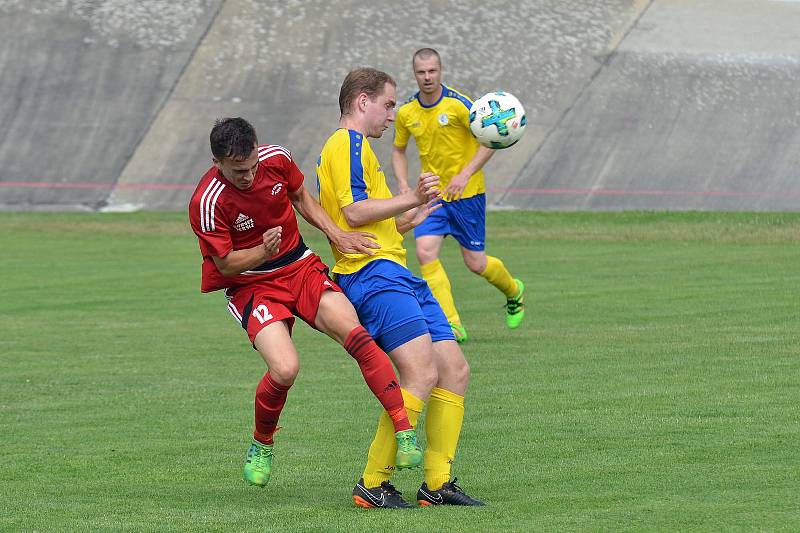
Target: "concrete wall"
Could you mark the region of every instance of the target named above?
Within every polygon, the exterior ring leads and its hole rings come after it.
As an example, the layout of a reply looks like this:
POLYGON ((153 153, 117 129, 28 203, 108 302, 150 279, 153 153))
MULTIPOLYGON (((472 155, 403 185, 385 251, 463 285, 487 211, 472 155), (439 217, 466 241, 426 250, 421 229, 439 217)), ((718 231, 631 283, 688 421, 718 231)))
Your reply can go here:
MULTIPOLYGON (((338 123, 338 89, 346 72, 363 64, 386 70, 396 78, 401 99, 415 92, 410 55, 421 46, 434 46, 443 54, 445 83, 474 96, 500 88, 516 94, 528 110, 529 124, 525 138, 513 148, 498 153, 488 165, 489 204, 496 208, 582 209, 796 209, 800 195, 796 178, 798 43, 800 3, 758 0, 534 0, 500 3, 437 0, 373 1, 142 0, 135 2, 120 0, 0 0, 0 21, 7 37, 0 51, 0 117, 4 126, 0 135, 0 209, 184 209, 194 184, 210 163, 207 134, 216 117, 243 115, 256 125, 263 142, 287 145, 314 190, 314 163, 323 142, 338 123)), ((391 137, 373 143, 388 172, 391 137)))
POLYGON ((800 90, 800 3, 780 2, 671 0, 654 2, 578 97, 506 191, 497 195, 495 201, 502 205, 548 209, 697 209, 800 210, 800 90))
POLYGON ((57 209, 94 208, 104 203, 118 178, 167 99, 221 2, 182 1, 184 9, 169 8, 170 2, 73 2, 53 0, 0 0, 0 26, 2 30, 0 59, 0 208, 15 209, 53 208, 57 209))

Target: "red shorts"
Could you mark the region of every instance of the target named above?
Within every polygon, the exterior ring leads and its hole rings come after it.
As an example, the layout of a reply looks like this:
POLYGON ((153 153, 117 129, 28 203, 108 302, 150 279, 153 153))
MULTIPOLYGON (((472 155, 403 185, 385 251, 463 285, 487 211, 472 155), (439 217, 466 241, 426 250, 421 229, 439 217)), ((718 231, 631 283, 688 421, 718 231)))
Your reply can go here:
POLYGON ((342 292, 341 288, 328 277, 328 269, 318 256, 313 253, 307 257, 283 267, 266 277, 247 285, 231 288, 225 291, 230 312, 246 331, 251 342, 264 327, 276 321, 285 321, 291 333, 295 314, 313 327, 322 294, 327 290, 342 292))

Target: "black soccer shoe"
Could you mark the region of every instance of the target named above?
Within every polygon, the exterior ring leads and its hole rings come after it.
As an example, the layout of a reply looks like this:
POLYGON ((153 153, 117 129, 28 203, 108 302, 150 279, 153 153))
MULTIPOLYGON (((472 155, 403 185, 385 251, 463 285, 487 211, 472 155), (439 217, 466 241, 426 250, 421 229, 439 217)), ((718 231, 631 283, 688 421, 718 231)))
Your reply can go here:
POLYGON ((452 481, 444 483, 440 489, 435 491, 429 490, 425 481, 417 492, 417 501, 422 506, 445 505, 476 506, 485 506, 484 502, 473 498, 468 495, 455 483, 458 478, 454 478, 452 481))
POLYGON ((398 509, 413 508, 410 504, 401 498, 401 493, 390 482, 386 481, 382 482, 380 486, 373 488, 366 488, 362 477, 353 489, 352 496, 355 504, 360 507, 367 508, 394 508, 398 509))

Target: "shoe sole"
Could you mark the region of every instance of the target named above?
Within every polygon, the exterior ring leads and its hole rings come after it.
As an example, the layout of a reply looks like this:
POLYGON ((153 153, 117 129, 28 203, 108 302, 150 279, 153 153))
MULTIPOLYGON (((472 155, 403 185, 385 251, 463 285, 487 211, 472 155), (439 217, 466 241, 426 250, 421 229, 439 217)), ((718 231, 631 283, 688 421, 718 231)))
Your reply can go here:
POLYGON ((358 506, 362 508, 369 509, 375 508, 377 507, 366 500, 358 496, 353 496, 353 500, 356 506, 358 506))
POLYGON ((407 507, 379 507, 364 499, 359 496, 353 495, 352 497, 354 502, 356 506, 366 509, 386 508, 389 509, 404 509, 411 508, 411 506, 407 507))
POLYGON ((255 486, 260 488, 264 488, 268 483, 269 479, 266 480, 262 483, 258 483, 245 478, 246 483, 250 486, 255 486))
POLYGON ((508 324, 508 321, 506 324, 509 329, 514 329, 518 328, 521 324, 523 320, 525 315, 525 311, 523 310, 524 311, 520 311, 521 315, 522 315, 519 320, 514 325, 508 324))
POLYGON ((421 454, 418 462, 412 464, 410 463, 401 463, 400 461, 396 461, 395 466, 396 470, 412 470, 421 467, 423 463, 423 458, 421 454))

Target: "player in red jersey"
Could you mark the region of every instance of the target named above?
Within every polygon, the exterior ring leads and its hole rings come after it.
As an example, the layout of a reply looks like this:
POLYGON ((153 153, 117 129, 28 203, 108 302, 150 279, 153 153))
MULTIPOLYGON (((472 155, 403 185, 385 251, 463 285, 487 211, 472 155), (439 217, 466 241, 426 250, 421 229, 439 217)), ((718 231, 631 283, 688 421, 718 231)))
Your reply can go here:
POLYGON ((252 344, 269 367, 257 386, 255 398, 255 432, 245 461, 244 478, 250 485, 265 486, 271 475, 273 452, 273 436, 289 390, 299 372, 299 357, 290 337, 295 315, 341 344, 358 363, 367 384, 392 418, 398 443, 398 468, 413 468, 422 462, 422 453, 417 444, 416 433, 409 422, 398 381, 389 359, 360 324, 353 306, 327 274, 328 268, 304 243, 298 230, 295 209, 311 224, 323 231, 333 245, 345 253, 370 254, 377 245, 368 232, 344 232, 330 218, 303 186, 304 178, 287 149, 276 145, 258 145, 255 129, 243 118, 225 118, 214 124, 210 137, 213 165, 200 181, 189 203, 189 218, 203 257, 201 292, 208 292, 224 289, 230 312, 246 331, 252 344))

